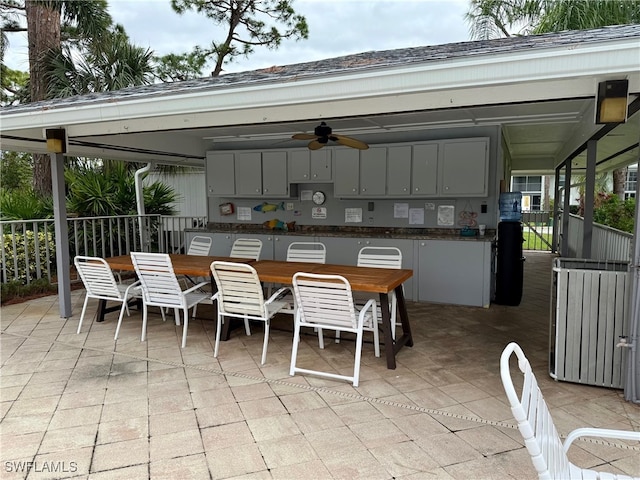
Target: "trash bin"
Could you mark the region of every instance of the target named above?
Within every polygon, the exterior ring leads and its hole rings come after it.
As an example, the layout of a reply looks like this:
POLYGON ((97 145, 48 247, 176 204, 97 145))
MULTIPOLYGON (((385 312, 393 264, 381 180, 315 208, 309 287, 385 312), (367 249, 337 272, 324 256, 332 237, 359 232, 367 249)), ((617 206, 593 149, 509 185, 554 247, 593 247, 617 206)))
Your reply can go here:
POLYGON ((496 290, 494 303, 512 306, 518 306, 522 300, 524 265, 524 260, 522 247, 523 241, 522 223, 510 221, 508 222, 500 222, 498 225, 498 230, 496 260, 496 290))
POLYGON ((554 262, 550 338, 550 376, 557 380, 619 389, 623 388, 625 356, 628 349, 616 347, 629 333, 629 326, 626 321, 629 290, 629 262, 565 258, 556 258, 554 262))

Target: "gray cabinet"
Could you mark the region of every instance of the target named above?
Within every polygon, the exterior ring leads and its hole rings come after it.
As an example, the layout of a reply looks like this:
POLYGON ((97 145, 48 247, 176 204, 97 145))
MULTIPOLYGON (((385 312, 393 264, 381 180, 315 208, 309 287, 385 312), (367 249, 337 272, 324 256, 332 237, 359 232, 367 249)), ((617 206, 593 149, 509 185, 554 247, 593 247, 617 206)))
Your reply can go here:
POLYGON ((418 286, 417 291, 418 301, 451 304, 488 307, 490 303, 490 294, 491 280, 490 276, 491 242, 471 241, 427 240, 417 240, 418 246, 417 252, 418 256, 417 263, 418 286))
POLYGON ((275 152, 235 152, 235 196, 248 197, 254 196, 267 197, 288 197, 287 166, 287 154, 283 151, 275 152))
POLYGON ((488 138, 470 138, 442 141, 442 158, 438 181, 441 195, 458 197, 463 196, 488 196, 488 138))
POLYGON ((213 236, 211 249, 209 253, 213 256, 229 256, 232 246, 234 239, 234 235, 231 233, 213 233, 212 236, 213 236))
POLYGON ((260 152, 235 152, 235 187, 236 195, 243 196, 262 196, 262 160, 260 152))
POLYGON ((438 178, 439 146, 438 142, 412 145, 396 145, 388 147, 387 176, 387 195, 395 197, 411 196, 418 197, 436 196, 438 192, 437 186, 438 178))
POLYGON ((287 151, 268 151, 262 153, 262 183, 264 196, 289 196, 289 185, 287 177, 287 151))
POLYGON ((308 149, 292 149, 288 151, 288 182, 293 183, 318 182, 328 182, 332 180, 331 156, 331 149, 323 148, 324 149, 312 151, 308 149))
POLYGON ((412 146, 412 165, 411 186, 412 195, 417 196, 432 196, 438 194, 438 175, 437 177, 439 158, 439 146, 436 142, 435 143, 421 144, 412 146))
POLYGON ((390 196, 408 196, 412 194, 411 188, 412 162, 412 147, 409 145, 396 145, 388 147, 387 156, 387 194, 390 196))
POLYGON ((348 148, 335 148, 335 170, 334 195, 338 197, 380 197, 386 194, 387 147, 373 147, 367 150, 359 150, 348 148))
POLYGON ((208 196, 231 196, 235 194, 235 177, 234 152, 207 152, 206 159, 206 170, 207 192, 208 196))

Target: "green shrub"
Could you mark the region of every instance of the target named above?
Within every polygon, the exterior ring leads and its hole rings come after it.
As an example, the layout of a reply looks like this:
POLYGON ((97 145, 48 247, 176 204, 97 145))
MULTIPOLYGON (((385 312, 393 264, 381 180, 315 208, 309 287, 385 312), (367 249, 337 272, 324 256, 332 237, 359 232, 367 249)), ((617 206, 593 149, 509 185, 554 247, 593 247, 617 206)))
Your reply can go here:
MULTIPOLYGON (((27 277, 27 265, 28 267, 29 277, 33 279, 37 278, 35 235, 33 231, 27 229, 26 234, 18 233, 12 236, 11 234, 3 234, 3 244, 6 273, 6 279, 3 272, 3 282, 15 280, 26 285, 27 277), (25 253, 25 244, 27 245, 28 253, 28 259, 25 253), (14 255, 14 240, 16 250, 14 255), (17 261, 17 271, 16 268, 16 259, 17 261)), ((38 243, 39 261, 43 274, 46 274, 47 268, 47 246, 49 250, 49 257, 50 265, 55 271, 55 246, 52 232, 38 232, 38 243)))
POLYGON ((57 287, 50 284, 48 280, 43 278, 32 281, 27 286, 18 280, 11 281, 0 285, 0 294, 1 302, 5 303, 19 299, 46 294, 55 294, 57 291, 57 287))

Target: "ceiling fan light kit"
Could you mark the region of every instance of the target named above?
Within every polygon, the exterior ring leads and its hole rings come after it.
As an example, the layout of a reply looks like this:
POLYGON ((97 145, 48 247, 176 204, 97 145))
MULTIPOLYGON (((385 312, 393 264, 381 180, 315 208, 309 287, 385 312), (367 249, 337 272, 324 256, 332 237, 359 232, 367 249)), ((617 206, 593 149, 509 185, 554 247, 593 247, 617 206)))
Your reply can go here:
POLYGON ((354 138, 342 135, 334 134, 331 127, 323 121, 319 125, 315 127, 313 134, 304 133, 294 134, 291 138, 298 140, 311 140, 308 145, 309 150, 317 150, 328 144, 329 140, 345 146, 362 150, 366 150, 370 147, 364 142, 354 138))

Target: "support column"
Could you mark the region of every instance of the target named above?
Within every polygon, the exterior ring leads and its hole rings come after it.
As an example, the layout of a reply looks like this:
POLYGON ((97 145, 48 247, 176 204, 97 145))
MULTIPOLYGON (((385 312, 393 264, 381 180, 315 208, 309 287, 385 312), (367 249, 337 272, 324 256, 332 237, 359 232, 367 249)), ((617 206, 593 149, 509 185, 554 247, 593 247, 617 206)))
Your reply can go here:
POLYGON ((564 187, 563 206, 562 227, 561 256, 565 258, 569 256, 569 225, 570 203, 572 172, 571 161, 565 161, 565 176, 564 187))
POLYGON ((586 180, 584 198, 584 209, 583 216, 584 220, 583 229, 583 241, 581 258, 590 259, 592 250, 593 220, 594 216, 595 186, 596 166, 597 140, 589 140, 587 143, 587 157, 586 180))
POLYGON ((66 150, 65 130, 61 129, 46 129, 47 149, 50 153, 51 161, 52 189, 53 198, 56 259, 58 286, 59 308, 61 318, 67 318, 72 317, 70 287, 70 264, 68 229, 66 205, 64 173, 64 154, 66 150))

